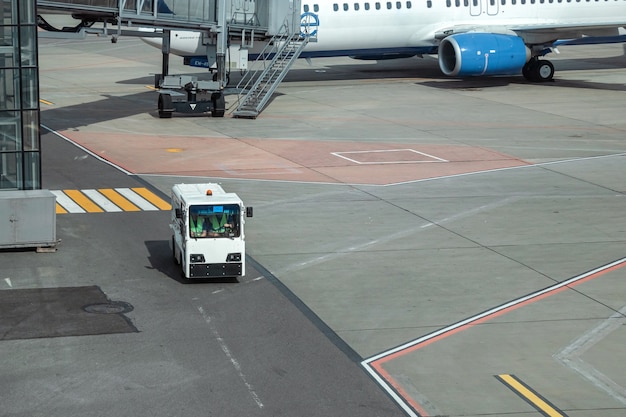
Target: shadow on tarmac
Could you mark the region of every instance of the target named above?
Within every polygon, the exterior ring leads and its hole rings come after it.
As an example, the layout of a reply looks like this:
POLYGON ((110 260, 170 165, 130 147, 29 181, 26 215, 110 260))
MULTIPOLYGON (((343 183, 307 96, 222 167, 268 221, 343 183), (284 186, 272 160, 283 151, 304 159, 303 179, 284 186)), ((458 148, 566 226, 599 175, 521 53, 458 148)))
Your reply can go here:
POLYGON ((238 278, 234 277, 203 279, 187 279, 183 276, 181 268, 173 262, 172 248, 169 240, 156 240, 154 241, 146 241, 144 242, 149 254, 147 259, 150 265, 145 267, 148 269, 154 269, 173 280, 183 284, 222 283, 239 283, 238 278))
POLYGON ((42 104, 42 122, 51 128, 58 131, 75 129, 107 121, 109 121, 143 113, 152 113, 157 114, 157 103, 158 95, 154 92, 147 91, 145 92, 121 96, 101 95, 102 99, 96 101, 61 107, 47 107, 42 104))

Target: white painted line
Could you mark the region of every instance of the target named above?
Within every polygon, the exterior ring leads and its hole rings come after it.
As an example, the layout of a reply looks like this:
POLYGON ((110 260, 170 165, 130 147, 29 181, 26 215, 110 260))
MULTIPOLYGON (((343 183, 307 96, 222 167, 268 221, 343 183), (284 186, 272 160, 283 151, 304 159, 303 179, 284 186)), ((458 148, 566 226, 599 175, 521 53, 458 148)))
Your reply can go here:
POLYGON ((59 204, 69 213, 85 213, 85 210, 76 203, 65 194, 61 191, 57 190, 50 190, 56 197, 58 205, 59 204))
POLYGON ((449 162, 449 161, 435 156, 408 148, 406 149, 399 149, 359 151, 331 152, 331 154, 349 161, 360 165, 375 164, 405 164, 422 163, 445 162, 449 162), (426 160, 417 160, 381 161, 365 162, 350 158, 344 155, 351 154, 359 154, 382 153, 390 153, 392 152, 410 152, 433 159, 432 161, 426 160))
POLYGON ((590 364, 581 359, 581 356, 588 350, 596 344, 607 337, 616 330, 621 328, 626 321, 626 305, 617 312, 578 338, 559 352, 552 356, 567 367, 576 372, 589 381, 596 387, 604 391, 611 397, 622 404, 626 404, 626 389, 614 381, 590 364))
POLYGON ((573 284, 592 276, 609 270, 614 267, 619 267, 626 262, 626 257, 608 264, 543 289, 503 304, 486 311, 460 321, 451 325, 435 331, 419 338, 383 352, 362 361, 361 364, 364 368, 395 401, 412 417, 420 417, 414 413, 408 403, 412 398, 404 398, 397 394, 391 383, 382 377, 374 368, 371 364, 392 355, 404 351, 406 351, 427 341, 455 330, 459 329, 479 320, 483 319, 505 310, 527 302, 533 299, 573 284))
POLYGON ((243 373, 240 365, 236 358, 232 354, 226 343, 219 333, 217 329, 211 320, 211 318, 204 310, 202 306, 197 306, 197 308, 207 324, 225 354, 237 372, 247 389, 250 395, 259 408, 263 408, 264 405, 250 383, 248 382, 246 377, 243 373))
POLYGON ((129 188, 115 188, 116 191, 143 210, 148 211, 158 211, 159 209, 140 196, 129 188))
POLYGON ((103 209, 107 212, 121 212, 122 210, 116 205, 96 190, 94 189, 87 189, 81 191, 103 209))
POLYGON ((12 287, 12 283, 10 278, 4 278, 4 280, 11 289, 12 287))
POLYGON ((588 277, 599 273, 626 262, 626 257, 608 264, 600 267, 588 272, 561 282, 530 294, 508 302, 476 315, 465 319, 454 324, 438 330, 419 338, 374 356, 363 361, 365 363, 370 363, 390 355, 407 349, 428 340, 476 321, 530 300, 545 294, 570 285, 588 277))
POLYGON ((51 133, 71 143, 77 147, 100 161, 105 163, 111 166, 128 175, 134 175, 134 174, 115 164, 103 158, 81 145, 71 139, 52 129, 42 124, 40 126, 51 133))

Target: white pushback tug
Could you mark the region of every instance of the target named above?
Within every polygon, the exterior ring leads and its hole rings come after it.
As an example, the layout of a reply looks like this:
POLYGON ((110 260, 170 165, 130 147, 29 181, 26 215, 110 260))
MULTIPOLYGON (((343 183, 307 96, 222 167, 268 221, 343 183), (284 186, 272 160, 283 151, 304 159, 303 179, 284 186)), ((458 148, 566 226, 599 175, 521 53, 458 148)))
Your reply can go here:
POLYGON ((220 185, 212 183, 202 184, 177 184, 172 187, 171 218, 173 256, 176 263, 181 265, 184 277, 188 279, 196 279, 238 277, 245 275, 245 238, 244 229, 245 217, 252 217, 252 207, 246 208, 237 194, 225 192, 220 185))

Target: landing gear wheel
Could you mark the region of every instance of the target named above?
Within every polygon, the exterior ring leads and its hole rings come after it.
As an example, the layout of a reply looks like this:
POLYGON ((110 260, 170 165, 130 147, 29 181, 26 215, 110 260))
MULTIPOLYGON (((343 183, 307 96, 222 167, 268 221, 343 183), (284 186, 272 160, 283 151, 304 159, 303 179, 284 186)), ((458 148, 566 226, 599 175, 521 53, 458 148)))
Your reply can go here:
POLYGON ((534 82, 545 82, 553 80, 554 71, 554 67, 552 63, 548 60, 543 60, 534 58, 524 66, 522 70, 523 76, 528 80, 534 82))
POLYGON ((174 111, 170 94, 159 94, 158 105, 158 113, 160 118, 171 118, 174 111))

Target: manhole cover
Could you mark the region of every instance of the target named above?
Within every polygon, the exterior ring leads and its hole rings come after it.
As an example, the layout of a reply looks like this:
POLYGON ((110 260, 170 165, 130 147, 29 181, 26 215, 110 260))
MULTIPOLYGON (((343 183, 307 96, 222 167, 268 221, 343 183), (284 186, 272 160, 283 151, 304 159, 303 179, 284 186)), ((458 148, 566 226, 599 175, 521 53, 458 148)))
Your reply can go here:
POLYGON ((128 313, 134 309, 132 305, 126 302, 114 301, 115 302, 100 303, 87 305, 83 307, 83 310, 89 313, 102 314, 113 314, 128 313))

